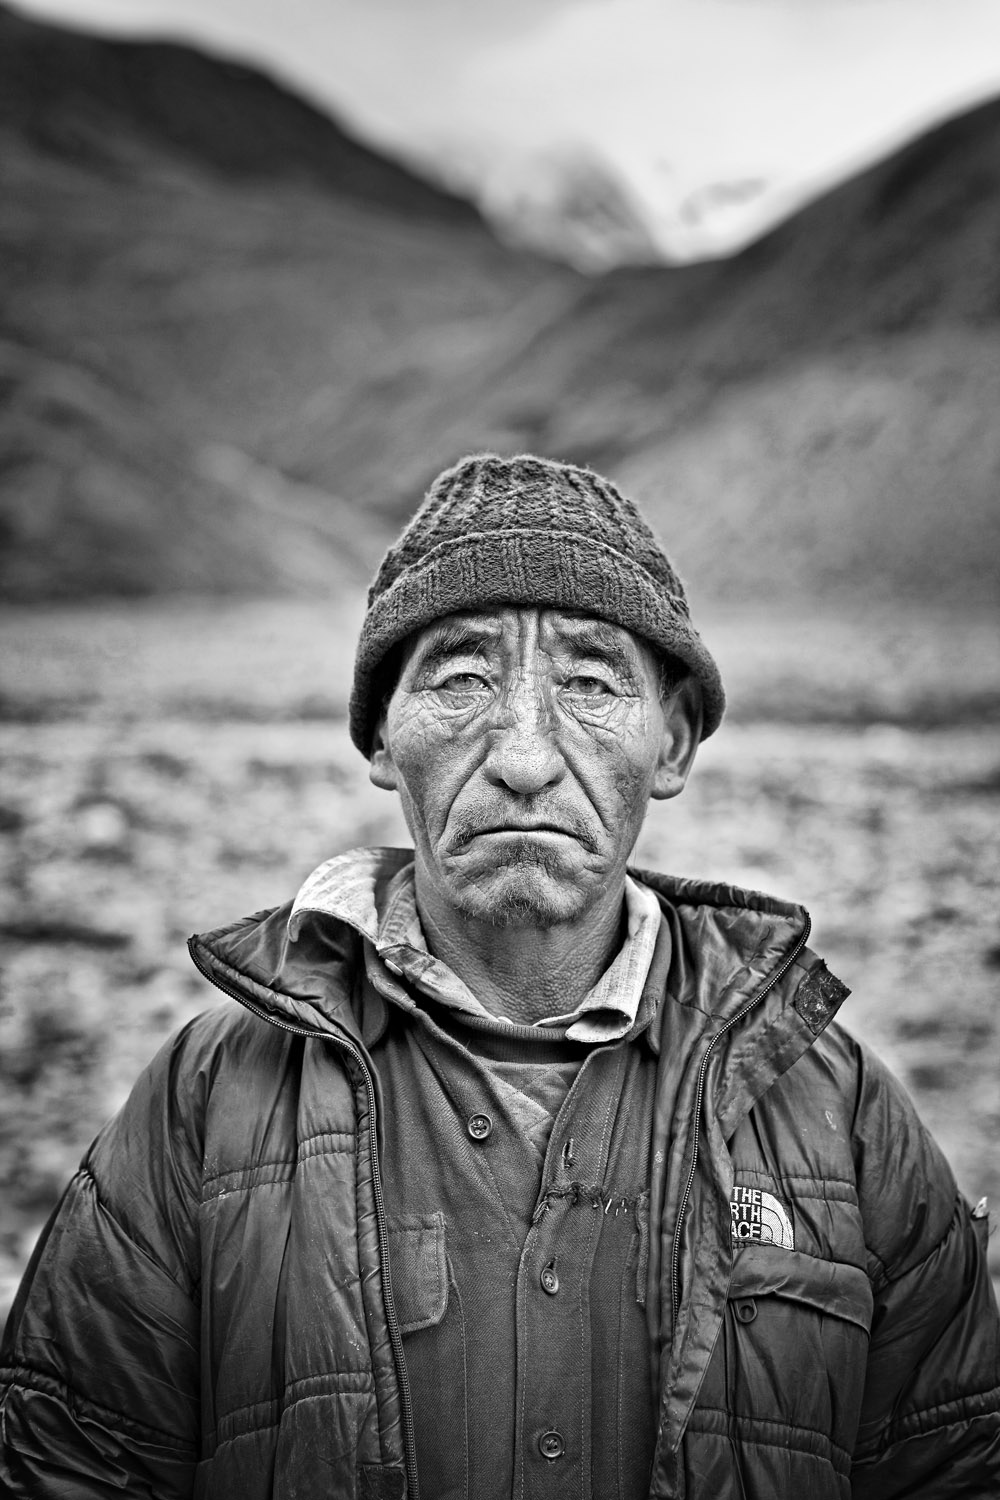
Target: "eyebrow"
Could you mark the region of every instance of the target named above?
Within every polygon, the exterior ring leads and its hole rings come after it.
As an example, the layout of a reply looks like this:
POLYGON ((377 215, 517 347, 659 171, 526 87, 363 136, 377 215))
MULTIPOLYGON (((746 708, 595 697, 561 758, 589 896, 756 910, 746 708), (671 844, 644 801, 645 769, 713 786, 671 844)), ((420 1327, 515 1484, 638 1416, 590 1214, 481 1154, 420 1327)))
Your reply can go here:
POLYGON ((576 620, 566 620, 559 623, 559 633, 564 636, 568 645, 578 652, 605 661, 624 676, 631 678, 635 676, 636 666, 616 632, 603 621, 587 618, 576 620))
POLYGON ((487 645, 494 644, 500 637, 501 632, 499 626, 492 628, 485 623, 454 621, 442 625, 425 649, 416 651, 417 664, 423 670, 463 654, 475 654, 487 645))
MULTIPOLYGON (((477 654, 486 647, 496 645, 503 635, 499 623, 473 619, 453 619, 441 624, 423 649, 418 645, 414 651, 413 659, 418 670, 426 670, 464 654, 477 654)), ((557 632, 569 648, 576 652, 605 662, 625 678, 631 680, 635 678, 636 665, 616 631, 604 621, 586 616, 565 616, 558 625, 557 632)))

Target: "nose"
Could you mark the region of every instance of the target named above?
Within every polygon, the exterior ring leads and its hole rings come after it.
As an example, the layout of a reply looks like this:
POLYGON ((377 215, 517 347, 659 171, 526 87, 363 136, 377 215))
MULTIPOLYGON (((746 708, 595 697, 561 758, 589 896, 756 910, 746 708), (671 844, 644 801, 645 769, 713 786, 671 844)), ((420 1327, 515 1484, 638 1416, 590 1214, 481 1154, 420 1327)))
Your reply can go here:
POLYGON ((565 772, 565 762, 555 740, 555 719, 540 683, 525 674, 517 679, 502 696, 498 721, 494 728, 484 768, 487 777, 493 784, 505 786, 509 791, 522 796, 533 795, 559 782, 565 772))

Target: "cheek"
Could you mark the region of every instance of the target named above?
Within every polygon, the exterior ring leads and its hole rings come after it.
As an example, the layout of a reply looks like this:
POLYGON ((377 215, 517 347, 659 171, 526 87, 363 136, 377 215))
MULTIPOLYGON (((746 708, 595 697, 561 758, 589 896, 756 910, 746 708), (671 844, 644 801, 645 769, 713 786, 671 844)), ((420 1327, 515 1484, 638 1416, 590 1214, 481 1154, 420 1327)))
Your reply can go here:
POLYGON ((440 721, 417 702, 407 705, 389 719, 389 740, 398 780, 398 789, 408 821, 416 820, 420 825, 432 827, 446 819, 451 802, 465 780, 462 764, 462 754, 452 724, 440 721))
POLYGON ((653 782, 654 764, 647 758, 638 756, 633 759, 623 758, 616 763, 610 781, 623 818, 629 825, 637 827, 644 817, 649 801, 653 782))
POLYGON ((639 703, 620 737, 620 756, 616 766, 616 777, 619 795, 630 804, 637 804, 640 817, 644 814, 660 762, 663 743, 664 721, 659 704, 639 703))
POLYGON ((618 705, 620 711, 601 725, 591 724, 585 741, 580 742, 581 768, 589 764, 592 769, 588 779, 596 792, 623 817, 643 816, 649 798, 659 758, 660 734, 654 716, 646 704, 618 705))

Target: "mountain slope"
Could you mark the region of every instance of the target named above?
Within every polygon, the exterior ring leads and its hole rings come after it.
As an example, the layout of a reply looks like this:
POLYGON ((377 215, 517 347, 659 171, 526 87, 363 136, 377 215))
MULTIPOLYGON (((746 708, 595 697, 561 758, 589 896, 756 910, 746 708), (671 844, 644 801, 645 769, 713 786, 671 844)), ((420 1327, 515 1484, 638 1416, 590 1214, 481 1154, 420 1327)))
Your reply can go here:
POLYGON ((579 447, 615 469, 656 512, 663 531, 681 534, 696 576, 714 591, 742 593, 762 578, 783 593, 811 593, 851 584, 873 593, 995 600, 1000 546, 1000 431, 995 419, 1000 393, 1000 102, 989 103, 941 127, 806 209, 734 259, 670 272, 614 273, 595 285, 571 330, 581 355, 568 393, 579 447), (605 425, 607 405, 592 385, 589 369, 597 357, 604 381, 629 385, 628 413, 605 425), (746 559, 747 573, 733 578, 732 548, 746 559))
POLYGON ((287 90, 250 68, 175 44, 109 41, 37 23, 0 7, 0 125, 14 130, 38 150, 107 168, 121 150, 126 171, 131 141, 140 140, 149 148, 165 150, 174 158, 240 178, 258 179, 279 175, 313 183, 360 202, 393 207, 412 216, 466 224, 479 217, 469 203, 433 186, 360 144, 287 90))
POLYGON ((114 592, 328 589, 362 578, 431 475, 463 449, 531 447, 605 467, 645 498, 685 571, 710 593, 807 595, 853 592, 980 601, 993 595, 999 546, 1000 104, 990 104, 944 126, 807 209, 730 262, 613 273, 594 280, 498 244, 472 210, 349 140, 335 125, 260 76, 180 48, 104 42, 0 14, 0 234, 6 271, 0 297, 0 375, 7 397, 0 425, 0 587, 21 599, 114 592))
POLYGON ((0 10, 0 232, 5 270, 0 299, 0 374, 6 398, 0 436, 1 585, 12 598, 185 588, 234 590, 329 586, 366 574, 385 541, 377 523, 332 503, 339 493, 355 499, 355 473, 334 460, 300 473, 279 439, 286 426, 335 416, 340 431, 353 404, 389 406, 392 386, 407 377, 399 353, 412 346, 415 378, 455 359, 449 347, 491 343, 493 319, 571 275, 501 250, 472 209, 355 144, 329 121, 258 75, 201 57, 188 49, 110 43, 27 22, 0 10), (260 475, 272 471, 272 504, 262 507, 260 475), (252 497, 238 477, 249 461, 257 477, 252 497), (228 446, 232 462, 214 461, 228 446))

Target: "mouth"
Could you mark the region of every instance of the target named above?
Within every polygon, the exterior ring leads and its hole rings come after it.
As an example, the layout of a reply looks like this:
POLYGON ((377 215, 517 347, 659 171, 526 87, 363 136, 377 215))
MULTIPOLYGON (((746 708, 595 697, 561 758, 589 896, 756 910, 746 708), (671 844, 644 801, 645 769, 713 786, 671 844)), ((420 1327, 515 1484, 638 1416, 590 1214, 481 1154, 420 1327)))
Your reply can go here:
POLYGON ((572 838, 578 837, 572 831, 554 824, 540 823, 531 825, 517 824, 506 824, 485 828, 477 831, 475 837, 488 836, 554 836, 572 838))
POLYGON ((566 853, 568 845, 590 847, 580 833, 566 827, 551 823, 513 824, 504 823, 470 830, 462 840, 462 849, 471 851, 478 845, 481 851, 493 848, 496 852, 496 857, 502 857, 502 851, 518 847, 525 849, 533 847, 540 853, 547 848, 555 858, 558 849, 566 853))
POLYGON ((453 838, 452 852, 459 853, 468 850, 478 842, 485 846, 517 842, 538 847, 550 846, 554 850, 571 842, 590 852, 596 852, 596 845, 591 831, 582 817, 576 818, 570 813, 547 817, 533 816, 529 810, 510 808, 508 817, 499 809, 500 816, 497 821, 461 820, 453 838))

